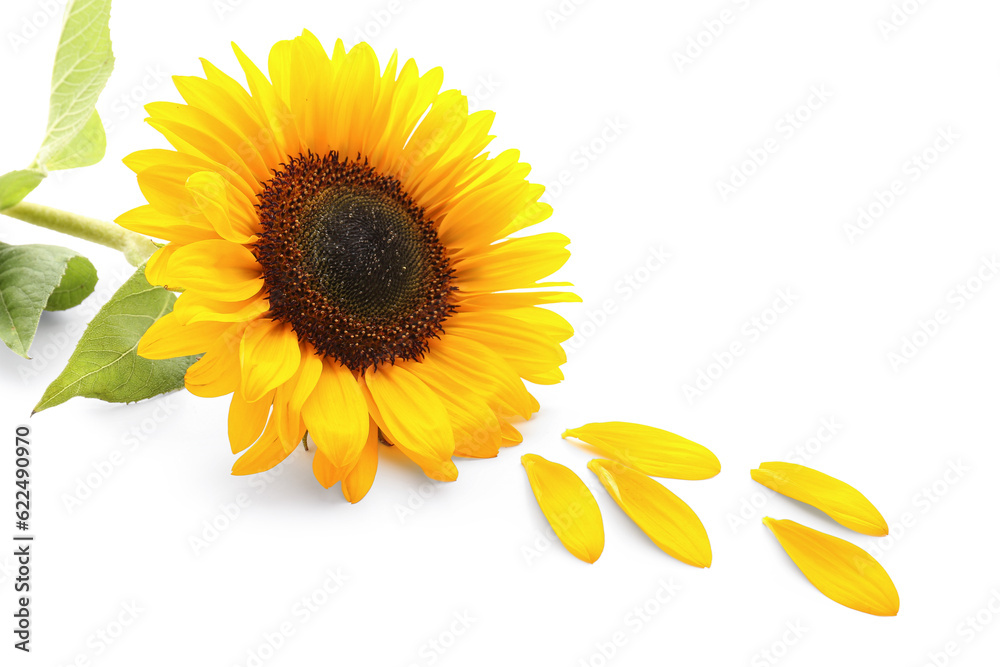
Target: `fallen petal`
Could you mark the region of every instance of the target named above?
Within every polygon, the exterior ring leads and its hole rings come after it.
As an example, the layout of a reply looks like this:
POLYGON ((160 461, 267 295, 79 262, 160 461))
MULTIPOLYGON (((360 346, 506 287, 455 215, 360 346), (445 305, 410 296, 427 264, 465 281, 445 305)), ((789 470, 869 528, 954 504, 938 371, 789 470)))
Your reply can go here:
POLYGON ((583 441, 607 458, 613 459, 648 475, 668 478, 694 480, 706 479, 717 475, 722 468, 718 459, 708 448, 680 436, 661 429, 644 425, 624 422, 605 422, 587 424, 581 427, 565 430, 562 438, 573 437, 583 441))
POLYGON ((602 517, 595 498, 580 478, 568 468, 533 454, 525 454, 521 459, 536 499, 544 515, 567 550, 581 560, 593 564, 600 556, 604 547, 604 533, 602 517))
POLYGON ((711 565, 712 559, 711 545, 706 531, 701 521, 690 507, 666 488, 640 471, 610 460, 594 459, 587 465, 597 476, 613 499, 658 547, 670 555, 685 563, 698 567, 706 568, 711 565))
POLYGON ((816 588, 829 598, 852 609, 879 616, 895 616, 899 609, 899 595, 891 579, 882 566, 864 550, 847 541, 807 527, 790 520, 776 520, 766 517, 762 521, 772 532, 793 561, 816 588))
POLYGON ((782 462, 761 463, 759 468, 751 471, 751 477, 759 483, 781 494, 816 507, 847 528, 867 535, 882 536, 889 534, 886 521, 872 503, 855 488, 833 477, 802 465, 782 462))

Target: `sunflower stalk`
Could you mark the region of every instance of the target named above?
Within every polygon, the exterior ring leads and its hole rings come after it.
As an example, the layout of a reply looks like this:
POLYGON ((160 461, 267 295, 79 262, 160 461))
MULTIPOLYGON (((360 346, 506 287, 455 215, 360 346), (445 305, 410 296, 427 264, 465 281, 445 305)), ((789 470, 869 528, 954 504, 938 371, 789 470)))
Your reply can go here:
POLYGON ((23 201, 7 208, 0 209, 0 213, 34 225, 49 229, 112 248, 123 253, 127 261, 134 266, 141 266, 157 249, 157 245, 150 238, 123 228, 115 224, 39 204, 23 201))

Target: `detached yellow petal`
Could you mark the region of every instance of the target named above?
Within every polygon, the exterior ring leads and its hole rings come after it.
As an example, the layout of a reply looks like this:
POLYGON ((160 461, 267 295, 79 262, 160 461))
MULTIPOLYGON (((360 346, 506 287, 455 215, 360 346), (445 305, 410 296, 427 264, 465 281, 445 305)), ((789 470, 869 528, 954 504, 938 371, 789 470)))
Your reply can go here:
POLYGON ((561 437, 573 437, 583 441, 604 456, 618 461, 634 469, 652 476, 678 479, 695 480, 707 479, 718 474, 722 468, 718 458, 707 448, 668 431, 644 425, 624 422, 605 422, 589 424, 576 428, 566 430, 561 437))
POLYGON ((816 588, 829 598, 852 609, 879 616, 895 616, 899 609, 899 596, 894 584, 882 566, 864 550, 847 541, 812 529, 790 520, 776 520, 766 517, 762 521, 772 532, 793 561, 816 588))
POLYGON ((568 468, 533 454, 525 454, 521 459, 536 499, 544 515, 567 550, 579 559, 593 564, 601 555, 605 541, 602 517, 595 498, 580 478, 568 468))
POLYGON ((711 545, 706 531, 701 521, 690 507, 666 488, 641 472, 614 461, 596 459, 589 461, 588 468, 595 473, 613 499, 658 547, 678 560, 696 567, 709 568, 712 560, 711 545))
POLYGON ((886 521, 875 507, 866 497, 853 487, 833 477, 802 465, 782 462, 761 463, 759 468, 751 471, 751 477, 759 483, 781 494, 816 507, 845 527, 864 534, 875 536, 889 535, 886 521))

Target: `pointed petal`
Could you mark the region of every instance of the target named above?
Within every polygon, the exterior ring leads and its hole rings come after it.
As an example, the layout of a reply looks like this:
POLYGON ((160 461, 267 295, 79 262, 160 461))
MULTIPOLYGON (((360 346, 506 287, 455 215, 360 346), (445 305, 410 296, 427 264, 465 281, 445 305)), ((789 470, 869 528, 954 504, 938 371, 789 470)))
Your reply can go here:
POLYGON ((302 359, 298 369, 294 375, 277 389, 274 402, 274 411, 278 433, 283 445, 289 446, 300 442, 299 427, 303 420, 302 411, 304 405, 319 380, 323 366, 322 360, 314 354, 312 347, 307 345, 302 351, 302 359))
POLYGON ((705 568, 711 566, 712 556, 710 541, 702 522, 690 507, 666 488, 639 471, 609 460, 595 459, 589 462, 588 467, 595 473, 610 495, 625 512, 660 549, 681 561, 694 566, 705 568))
POLYGON ((274 420, 270 420, 260 439, 235 462, 232 469, 232 475, 246 475, 259 473, 271 469, 280 463, 292 453, 296 447, 284 447, 279 438, 274 420))
POLYGON ((899 609, 899 595, 891 579, 882 566, 864 550, 847 541, 812 529, 790 520, 776 520, 766 517, 762 521, 772 532, 793 561, 814 586, 831 599, 852 609, 879 616, 895 616, 899 609))
POLYGON ((533 454, 525 454, 521 459, 534 495, 543 513, 562 543, 574 556, 588 563, 594 563, 603 552, 605 538, 602 517, 595 498, 581 479, 571 469, 533 454))
POLYGON ((845 527, 867 535, 878 536, 888 535, 888 527, 884 518, 870 501, 855 488, 833 477, 802 465, 782 462, 761 463, 759 468, 751 471, 751 477, 759 483, 781 494, 816 507, 845 527))
POLYGON ((367 371, 364 377, 366 387, 372 402, 369 411, 383 430, 390 432, 395 439, 393 443, 422 468, 429 477, 442 481, 454 481, 457 477, 457 469, 451 461, 454 450, 454 437, 446 409, 434 390, 401 364, 387 366, 383 365, 376 371, 367 371))
POLYGON ((302 413, 311 437, 329 462, 335 467, 351 469, 360 455, 368 435, 369 419, 366 401, 357 381, 349 369, 332 360, 326 360, 318 382, 302 408, 302 413))
POLYGON ((644 425, 624 422, 605 422, 588 424, 565 431, 562 438, 573 437, 583 441, 605 456, 652 476, 677 479, 696 480, 706 479, 717 475, 721 469, 720 461, 712 452, 703 446, 664 430, 644 425))
POLYGON ((179 322, 175 313, 171 312, 162 316, 151 325, 140 339, 137 350, 138 355, 148 359, 167 359, 182 356, 204 353, 211 347, 214 342, 236 326, 229 322, 202 322, 185 325, 179 322))
POLYGON ((302 354, 297 337, 290 325, 276 320, 260 319, 251 323, 247 328, 240 346, 240 357, 242 372, 241 390, 248 401, 253 402, 291 378, 298 369, 302 359, 302 354))
POLYGON ((362 453, 354 467, 347 475, 342 482, 342 492, 345 498, 353 504, 359 502, 369 491, 373 483, 377 469, 379 440, 378 435, 378 426, 371 420, 369 427, 369 434, 362 453))
MULTIPOLYGON (((238 453, 244 450, 257 440, 267 423, 274 396, 274 391, 267 393, 260 399, 254 402, 248 402, 241 391, 235 391, 231 400, 228 418, 228 430, 232 453, 238 453)), ((276 423, 274 429, 277 435, 276 423)))

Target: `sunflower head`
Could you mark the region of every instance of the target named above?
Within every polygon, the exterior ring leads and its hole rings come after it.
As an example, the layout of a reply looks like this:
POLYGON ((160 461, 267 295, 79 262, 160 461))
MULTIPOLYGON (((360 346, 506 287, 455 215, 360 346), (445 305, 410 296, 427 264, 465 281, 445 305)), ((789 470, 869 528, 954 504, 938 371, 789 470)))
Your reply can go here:
POLYGON ((514 424, 539 409, 523 383, 559 383, 565 355, 560 345, 573 331, 565 321, 542 305, 579 299, 565 291, 539 289, 566 285, 540 282, 568 260, 567 238, 559 233, 517 234, 551 215, 551 208, 538 200, 544 188, 527 180, 529 168, 514 150, 487 154, 493 112, 469 113, 466 98, 456 90, 441 91, 441 69, 420 74, 412 59, 400 67, 394 53, 383 70, 371 48, 363 42, 347 52, 340 40, 328 54, 311 33, 273 46, 266 76, 235 46, 247 82, 245 87, 205 61, 205 77, 174 77, 185 104, 148 104, 149 123, 167 138, 174 150, 143 150, 126 158, 148 203, 118 217, 120 225, 167 241, 145 267, 149 282, 182 291, 173 311, 152 324, 138 350, 149 359, 201 354, 186 376, 186 388, 202 397, 232 394, 228 428, 237 474, 261 473, 284 460, 307 434, 315 444, 312 470, 326 488, 340 481, 345 497, 354 503, 366 494, 376 473, 379 444, 395 445, 434 479, 453 480, 458 476, 452 457, 493 457, 501 447, 521 442, 514 424))

